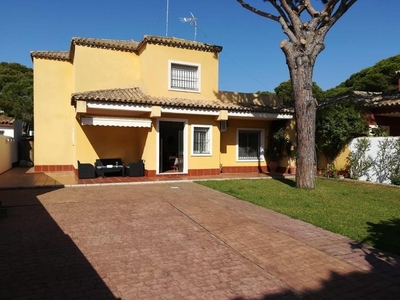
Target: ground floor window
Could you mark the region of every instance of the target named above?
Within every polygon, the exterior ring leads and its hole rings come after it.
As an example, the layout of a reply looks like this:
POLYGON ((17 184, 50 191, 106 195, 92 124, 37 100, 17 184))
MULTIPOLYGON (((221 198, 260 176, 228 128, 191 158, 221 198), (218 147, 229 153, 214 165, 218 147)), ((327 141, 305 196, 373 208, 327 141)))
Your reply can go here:
POLYGON ((192 136, 193 140, 193 150, 192 154, 195 155, 210 155, 211 153, 211 126, 199 125, 193 125, 192 127, 193 129, 192 133, 193 132, 192 136))
POLYGON ((237 154, 237 160, 264 160, 263 155, 263 147, 264 149, 263 140, 263 129, 238 129, 237 154))

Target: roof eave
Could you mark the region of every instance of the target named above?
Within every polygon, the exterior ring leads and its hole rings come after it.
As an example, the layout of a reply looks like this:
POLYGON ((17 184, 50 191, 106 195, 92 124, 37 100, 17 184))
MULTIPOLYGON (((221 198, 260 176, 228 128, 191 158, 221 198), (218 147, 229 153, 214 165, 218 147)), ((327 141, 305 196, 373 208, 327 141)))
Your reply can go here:
POLYGON ((143 39, 139 43, 137 47, 138 52, 147 44, 149 44, 164 45, 162 46, 181 48, 194 50, 214 53, 218 53, 222 51, 223 47, 215 45, 210 45, 203 43, 198 43, 190 45, 191 41, 170 37, 162 37, 145 35, 143 39), (180 40, 182 43, 179 43, 180 40), (182 42, 186 42, 186 44, 184 43, 182 42))

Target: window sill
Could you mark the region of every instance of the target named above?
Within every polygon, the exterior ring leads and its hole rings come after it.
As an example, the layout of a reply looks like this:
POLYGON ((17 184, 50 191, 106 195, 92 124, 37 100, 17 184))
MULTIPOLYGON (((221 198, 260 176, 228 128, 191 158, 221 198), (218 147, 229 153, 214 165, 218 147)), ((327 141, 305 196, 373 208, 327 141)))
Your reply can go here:
POLYGON ((210 153, 192 153, 191 156, 196 157, 210 157, 213 155, 210 153))
POLYGON ((184 89, 172 88, 168 88, 169 91, 184 92, 192 93, 196 93, 200 94, 202 92, 199 90, 188 90, 184 89))
POLYGON ((240 162, 238 163, 243 162, 265 162, 265 159, 245 159, 247 160, 243 159, 239 160, 240 159, 236 159, 236 162, 240 162))

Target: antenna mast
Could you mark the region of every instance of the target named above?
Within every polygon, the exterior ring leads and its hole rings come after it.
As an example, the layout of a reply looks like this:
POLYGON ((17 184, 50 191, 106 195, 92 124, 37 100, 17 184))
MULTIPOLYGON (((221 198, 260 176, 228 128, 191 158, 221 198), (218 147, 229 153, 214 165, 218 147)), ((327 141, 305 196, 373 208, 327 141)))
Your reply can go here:
POLYGON ((168 27, 169 11, 169 0, 167 0, 166 15, 166 38, 168 35, 168 27))
POLYGON ((196 41, 197 35, 197 19, 192 13, 191 11, 190 13, 192 17, 190 18, 180 18, 180 21, 184 23, 185 23, 189 22, 193 27, 194 25, 194 41, 196 41))

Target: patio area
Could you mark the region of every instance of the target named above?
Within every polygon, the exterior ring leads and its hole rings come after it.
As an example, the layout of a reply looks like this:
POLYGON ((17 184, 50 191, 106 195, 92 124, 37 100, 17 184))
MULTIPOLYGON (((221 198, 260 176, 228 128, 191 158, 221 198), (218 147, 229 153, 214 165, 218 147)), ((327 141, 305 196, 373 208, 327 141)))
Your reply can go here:
POLYGON ((386 261, 378 256, 373 248, 352 248, 353 241, 309 224, 254 205, 194 183, 186 182, 155 182, 150 186, 145 184, 112 186, 89 186, 82 188, 33 188, 0 190, 0 198, 8 211, 8 216, 0 219, 0 267, 1 299, 110 299, 155 300, 179 299, 242 300, 288 299, 399 299, 400 292, 398 283, 399 271, 396 261, 386 261))
POLYGON ((294 175, 277 173, 274 177, 269 173, 222 173, 218 175, 189 176, 184 174, 174 174, 172 173, 160 175, 156 177, 123 177, 119 176, 113 177, 99 177, 92 179, 78 179, 78 178, 73 171, 45 172, 34 172, 34 168, 15 167, 0 175, 0 189, 30 188, 39 187, 60 187, 83 186, 114 185, 125 185, 143 183, 174 181, 184 182, 185 181, 207 180, 244 179, 253 178, 290 177, 294 175))

